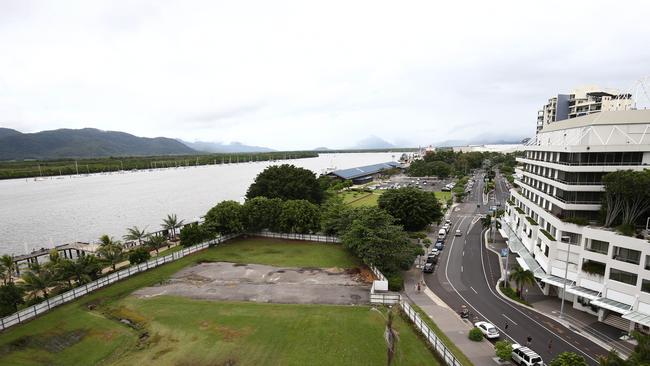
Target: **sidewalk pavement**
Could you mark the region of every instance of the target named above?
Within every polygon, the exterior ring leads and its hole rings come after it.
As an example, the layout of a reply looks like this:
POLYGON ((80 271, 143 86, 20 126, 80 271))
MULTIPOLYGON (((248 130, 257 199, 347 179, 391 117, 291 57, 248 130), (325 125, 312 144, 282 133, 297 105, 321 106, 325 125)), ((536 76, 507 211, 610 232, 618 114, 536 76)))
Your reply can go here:
POLYGON ((456 312, 450 308, 430 290, 426 285, 422 286, 420 292, 417 291, 417 283, 423 280, 422 271, 416 268, 413 268, 405 273, 404 281, 405 287, 403 292, 410 301, 420 307, 436 324, 455 345, 472 361, 474 365, 488 365, 495 364, 494 358, 495 354, 492 344, 486 341, 479 342, 475 342, 468 339, 468 332, 472 327, 469 321, 462 320, 456 312))
MULTIPOLYGON (((633 351, 634 346, 631 342, 620 340, 621 336, 628 333, 624 331, 599 321, 597 316, 575 309, 570 301, 565 301, 563 317, 560 318, 561 299, 557 297, 549 296, 544 295, 540 287, 537 284, 533 286, 528 286, 524 292, 524 299, 531 305, 533 310, 551 318, 574 332, 586 337, 595 343, 606 349, 614 348, 620 353, 627 356, 633 351)), ((505 241, 498 232, 495 235, 496 241, 489 244, 490 249, 498 251, 507 245, 505 241)), ((510 270, 517 264, 516 255, 512 254, 509 258, 508 266, 510 270)), ((503 272, 504 262, 502 258, 501 264, 503 272)))

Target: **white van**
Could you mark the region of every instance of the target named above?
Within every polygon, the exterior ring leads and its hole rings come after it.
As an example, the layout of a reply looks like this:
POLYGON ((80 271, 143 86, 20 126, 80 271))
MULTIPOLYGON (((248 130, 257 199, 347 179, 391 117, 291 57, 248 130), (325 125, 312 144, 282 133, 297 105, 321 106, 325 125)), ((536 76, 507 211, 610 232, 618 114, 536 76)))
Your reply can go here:
POLYGON ((511 357, 513 362, 518 365, 527 366, 540 366, 544 365, 541 357, 535 352, 528 347, 524 347, 516 343, 512 345, 512 349, 511 357))
POLYGON ((446 231, 443 227, 443 229, 440 229, 438 233, 438 239, 444 239, 446 236, 446 231))

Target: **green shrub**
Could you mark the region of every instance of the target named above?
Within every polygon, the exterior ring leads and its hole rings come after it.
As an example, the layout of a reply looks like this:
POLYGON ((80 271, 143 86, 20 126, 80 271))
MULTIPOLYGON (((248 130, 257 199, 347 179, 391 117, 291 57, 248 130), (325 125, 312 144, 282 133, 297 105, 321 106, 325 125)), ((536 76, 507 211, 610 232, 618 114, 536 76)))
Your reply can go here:
POLYGON ((518 302, 532 307, 532 305, 518 296, 516 291, 508 285, 507 287, 502 281, 501 285, 500 285, 502 293, 508 297, 518 302))
POLYGON ((386 273, 385 275, 388 281, 388 287, 390 291, 400 291, 404 288, 404 283, 403 278, 401 273, 386 273))
POLYGON ((584 218, 580 217, 567 217, 569 218, 564 218, 561 220, 568 223, 572 223, 581 226, 585 226, 589 224, 588 220, 584 218))
POLYGON ((483 340, 483 334, 479 328, 475 327, 469 331, 468 336, 469 339, 476 342, 479 342, 483 340))
POLYGON ((509 361, 511 358, 512 348, 512 344, 505 340, 501 340, 503 341, 497 341, 495 344, 495 355, 501 360, 505 361, 509 361))
POLYGON ((130 252, 128 258, 130 263, 133 264, 138 264, 143 263, 150 259, 150 253, 148 249, 144 247, 138 247, 138 248, 130 252))
POLYGON ((634 236, 634 235, 636 231, 634 226, 630 224, 625 224, 617 227, 617 231, 621 234, 627 236, 634 236))

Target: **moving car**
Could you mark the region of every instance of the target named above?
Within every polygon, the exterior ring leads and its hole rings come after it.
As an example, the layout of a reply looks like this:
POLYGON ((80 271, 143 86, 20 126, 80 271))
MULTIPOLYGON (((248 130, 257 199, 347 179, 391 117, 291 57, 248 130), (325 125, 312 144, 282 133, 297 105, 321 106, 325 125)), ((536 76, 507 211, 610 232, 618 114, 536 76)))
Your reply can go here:
POLYGON ((459 229, 455 231, 455 236, 462 236, 462 234, 461 229, 460 231, 459 229))
POLYGON ((434 271, 434 267, 435 267, 434 263, 425 263, 422 270, 426 273, 432 273, 434 271))
POLYGON ((499 332, 495 326, 490 323, 484 321, 480 321, 473 324, 479 329, 480 329, 484 336, 489 339, 499 338, 500 336, 499 332))
POLYGON ((544 365, 541 357, 535 352, 528 347, 524 347, 516 343, 512 345, 512 351, 511 355, 512 361, 516 364, 526 366, 540 366, 544 365))

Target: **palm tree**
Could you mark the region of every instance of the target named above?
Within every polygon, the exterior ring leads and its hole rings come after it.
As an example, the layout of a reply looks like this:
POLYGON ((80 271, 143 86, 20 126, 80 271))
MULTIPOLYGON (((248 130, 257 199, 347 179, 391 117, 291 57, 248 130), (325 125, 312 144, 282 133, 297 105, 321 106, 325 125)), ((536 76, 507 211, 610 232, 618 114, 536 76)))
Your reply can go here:
POLYGON ((61 277, 66 280, 71 286, 71 279, 74 279, 79 284, 83 284, 91 281, 99 277, 99 274, 101 270, 101 266, 96 256, 92 255, 86 255, 79 257, 75 260, 65 260, 61 262, 61 277))
POLYGON ((55 273, 47 266, 42 266, 39 264, 33 264, 28 271, 23 274, 22 279, 24 282, 23 286, 25 290, 29 292, 28 297, 32 298, 37 297, 39 292, 43 293, 44 298, 48 299, 48 289, 57 285, 59 282, 55 273))
POLYGON ((113 271, 116 269, 116 264, 123 260, 124 255, 122 246, 119 244, 112 244, 110 245, 105 245, 100 247, 97 252, 100 256, 111 264, 113 271))
POLYGON ((99 239, 100 242, 100 246, 108 246, 117 243, 114 239, 113 237, 109 237, 108 235, 104 234, 99 239))
POLYGON ((485 217, 481 219, 481 221, 483 229, 485 229, 489 228, 491 234, 492 228, 492 219, 491 215, 486 215, 485 217))
POLYGON ((535 278, 533 273, 529 270, 525 270, 518 265, 513 268, 510 274, 510 278, 515 281, 517 288, 517 293, 521 296, 522 291, 523 287, 527 285, 531 285, 535 283, 535 278))
POLYGON ((16 265, 11 256, 5 254, 0 257, 0 269, 1 269, 0 273, 3 280, 3 284, 11 283, 13 282, 12 277, 16 270, 16 265))
POLYGON ((142 243, 142 239, 146 237, 146 228, 142 229, 140 229, 136 226, 132 226, 134 227, 127 228, 127 234, 123 236, 124 239, 133 241, 137 240, 140 246, 142 243))
POLYGON ((172 235, 171 238, 174 238, 176 235, 176 229, 182 226, 183 224, 183 220, 178 221, 177 216, 176 214, 168 214, 166 218, 163 220, 163 224, 162 225, 163 229, 170 231, 172 235))
POLYGON ((147 239, 146 245, 151 249, 155 250, 157 256, 159 253, 159 249, 166 245, 166 239, 164 236, 152 235, 153 236, 149 236, 148 241, 147 239))

